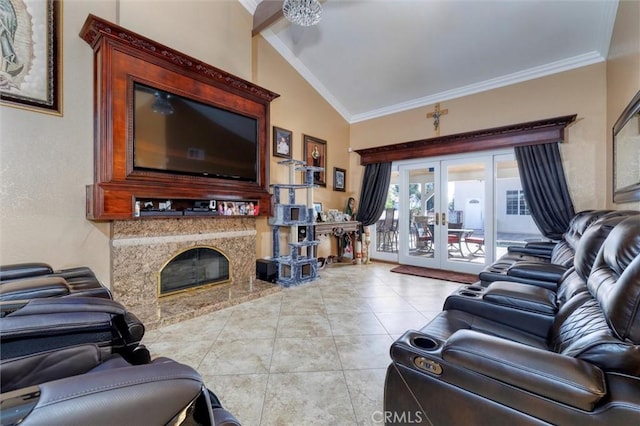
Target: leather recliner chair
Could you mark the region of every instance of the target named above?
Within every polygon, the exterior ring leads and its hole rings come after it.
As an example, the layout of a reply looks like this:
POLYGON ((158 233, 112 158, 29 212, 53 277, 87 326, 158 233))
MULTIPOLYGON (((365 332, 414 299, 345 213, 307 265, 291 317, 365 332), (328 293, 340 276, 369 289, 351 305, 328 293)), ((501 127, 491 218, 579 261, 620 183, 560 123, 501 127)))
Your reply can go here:
MULTIPOLYGON (((58 368, 60 357, 55 355, 55 351, 80 345, 92 344, 99 348, 102 357, 118 354, 133 364, 149 363, 150 357, 148 350, 141 343, 145 329, 143 325, 135 315, 129 312, 120 304, 112 300, 89 297, 73 297, 71 298, 43 298, 26 301, 0 303, 0 381, 2 392, 14 389, 12 383, 18 383, 22 386, 38 383, 42 380, 56 378, 51 374, 61 374, 63 378, 68 374, 68 370, 58 368)), ((82 364, 77 364, 75 372, 82 373, 82 364)), ((69 355, 70 360, 77 355, 69 355)))
MULTIPOLYGON (((545 337, 554 316, 560 307, 575 295, 587 290, 587 281, 602 245, 613 228, 619 223, 629 217, 640 212, 628 212, 628 214, 608 214, 601 217, 585 231, 576 250, 574 264, 562 277, 559 282, 557 292, 534 285, 500 281, 494 282, 485 288, 477 285, 462 286, 445 300, 443 310, 457 310, 467 312, 477 316, 510 324, 516 321, 520 322, 520 329, 545 337)), ((538 268, 545 268, 541 264, 538 268)))
POLYGON ((589 210, 576 214, 570 223, 568 230, 563 234, 563 239, 554 246, 548 258, 530 254, 527 248, 510 248, 509 252, 493 263, 484 268, 479 274, 481 285, 486 286, 495 281, 507 281, 535 285, 555 291, 559 281, 565 272, 572 267, 574 262, 575 252, 579 246, 584 232, 602 217, 607 216, 625 216, 639 213, 634 211, 589 210))
POLYGON ((191 368, 167 358, 158 358, 145 365, 131 365, 117 354, 102 360, 100 350, 94 344, 62 349, 58 357, 62 361, 54 368, 69 374, 57 374, 58 378, 4 392, 0 396, 0 417, 3 425, 49 425, 54 424, 109 425, 141 424, 148 425, 239 425, 238 421, 222 406, 215 396, 205 387, 199 374, 191 368), (78 363, 89 370, 81 374, 76 374, 78 363), (73 358, 67 358, 73 352, 73 358))
POLYGON ((86 267, 78 267, 54 271, 52 267, 45 263, 21 263, 0 266, 0 301, 19 300, 48 297, 64 297, 68 296, 95 297, 108 299, 112 298, 110 290, 101 284, 91 269, 86 267))
POLYGON ((560 307, 547 331, 546 339, 520 329, 522 321, 498 322, 456 310, 443 311, 420 331, 408 331, 391 346, 392 363, 387 370, 384 403, 385 413, 391 413, 389 424, 395 423, 408 413, 434 425, 464 424, 491 425, 498 421, 505 424, 576 424, 587 425, 640 424, 640 215, 623 220, 610 233, 600 250, 587 281, 587 291, 575 295, 560 307))

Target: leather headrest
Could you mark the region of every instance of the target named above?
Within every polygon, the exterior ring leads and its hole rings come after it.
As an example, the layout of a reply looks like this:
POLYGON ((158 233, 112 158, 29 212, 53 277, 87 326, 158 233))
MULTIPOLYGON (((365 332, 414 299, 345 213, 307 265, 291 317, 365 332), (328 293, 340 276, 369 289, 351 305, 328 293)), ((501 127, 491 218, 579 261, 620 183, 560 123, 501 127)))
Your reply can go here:
POLYGON ((589 291, 599 304, 609 325, 621 339, 628 339, 640 345, 640 215, 634 215, 622 221, 616 225, 604 242, 597 257, 587 283, 589 291))
POLYGON ((575 251, 574 265, 577 273, 586 281, 589 276, 600 249, 609 234, 616 225, 627 218, 634 215, 640 214, 640 211, 628 210, 622 210, 618 211, 613 211, 600 217, 589 226, 583 234, 575 251))
POLYGON ((586 210, 576 214, 572 219, 567 230, 563 236, 563 239, 568 242, 573 249, 576 249, 583 234, 591 224, 601 217, 612 211, 608 210, 586 210))

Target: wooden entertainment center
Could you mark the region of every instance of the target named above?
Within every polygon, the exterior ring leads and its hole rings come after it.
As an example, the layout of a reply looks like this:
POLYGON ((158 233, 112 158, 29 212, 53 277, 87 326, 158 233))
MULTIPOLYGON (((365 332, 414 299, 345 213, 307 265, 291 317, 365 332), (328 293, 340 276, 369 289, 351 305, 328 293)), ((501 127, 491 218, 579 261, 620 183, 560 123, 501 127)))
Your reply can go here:
MULTIPOLYGON (((269 215, 271 210, 271 196, 269 192, 269 104, 279 95, 95 16, 89 15, 79 35, 94 49, 94 183, 87 186, 87 218, 93 220, 123 220, 137 218, 136 202, 148 200, 180 200, 184 204, 208 201, 254 204, 259 215, 269 215), (257 120, 257 177, 256 182, 135 169, 133 154, 133 87, 135 83, 147 85, 257 120)), ((156 216, 163 217, 161 211, 156 216)), ((167 216, 176 216, 167 212, 167 216)))

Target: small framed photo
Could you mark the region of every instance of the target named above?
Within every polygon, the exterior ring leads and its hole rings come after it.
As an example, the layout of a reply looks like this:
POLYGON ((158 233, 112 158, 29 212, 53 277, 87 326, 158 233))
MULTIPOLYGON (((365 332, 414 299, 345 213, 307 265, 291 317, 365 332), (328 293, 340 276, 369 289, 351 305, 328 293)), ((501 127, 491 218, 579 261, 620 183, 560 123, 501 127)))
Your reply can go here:
POLYGON ((346 182, 346 170, 341 168, 334 167, 334 176, 333 180, 334 184, 333 189, 334 191, 338 191, 345 192, 346 182))
POLYGON ((307 135, 303 135, 304 160, 308 166, 322 167, 325 170, 319 171, 313 171, 313 184, 326 187, 326 149, 326 141, 307 135))
POLYGON ((316 213, 321 213, 322 211, 322 204, 320 203, 315 203, 314 201, 313 206, 313 208, 316 213))
POLYGON ((0 86, 0 103, 8 106, 56 115, 62 115, 62 77, 61 69, 62 31, 61 23, 62 13, 62 0, 2 0, 0 3, 2 11, 1 35, 0 39, 2 47, 2 82, 0 86))
POLYGON ((290 159, 292 158, 292 132, 288 130, 273 126, 273 156, 280 157, 290 159))

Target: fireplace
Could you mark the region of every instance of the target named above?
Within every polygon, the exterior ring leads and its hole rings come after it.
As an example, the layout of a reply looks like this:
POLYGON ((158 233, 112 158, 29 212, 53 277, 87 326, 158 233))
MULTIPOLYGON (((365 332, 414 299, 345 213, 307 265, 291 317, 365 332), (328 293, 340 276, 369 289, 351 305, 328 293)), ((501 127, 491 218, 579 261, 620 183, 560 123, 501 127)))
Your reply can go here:
POLYGON ((111 257, 112 269, 111 290, 115 299, 123 304, 141 320, 148 329, 188 319, 281 290, 280 286, 255 279, 256 259, 256 241, 257 237, 255 217, 191 218, 184 217, 177 219, 166 219, 113 221, 111 229, 111 257), (168 270, 171 282, 176 270, 188 270, 199 269, 202 277, 194 279, 198 286, 184 291, 183 282, 168 290, 171 294, 160 296, 159 277, 172 262, 176 265, 168 270), (195 268, 188 263, 195 259, 205 261, 195 268), (187 262, 182 264, 182 255, 186 253, 187 262), (211 263, 209 258, 218 258, 211 263))
POLYGON ((165 264, 160 273, 159 284, 159 297, 162 297, 202 286, 225 283, 229 281, 230 277, 229 270, 229 261, 225 254, 211 247, 193 247, 185 250, 177 254, 165 264))

